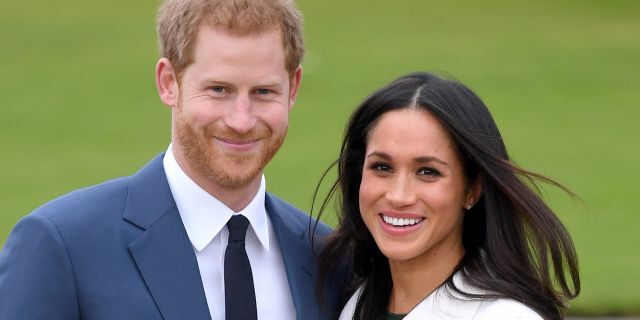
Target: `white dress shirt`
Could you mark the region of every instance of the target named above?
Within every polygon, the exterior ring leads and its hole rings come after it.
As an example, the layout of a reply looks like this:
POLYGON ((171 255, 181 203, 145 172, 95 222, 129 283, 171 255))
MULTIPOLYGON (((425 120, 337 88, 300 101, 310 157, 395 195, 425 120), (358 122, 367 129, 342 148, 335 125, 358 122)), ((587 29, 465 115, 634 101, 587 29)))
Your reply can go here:
POLYGON ((291 295, 279 244, 265 208, 265 179, 262 175, 260 187, 253 199, 244 209, 237 213, 205 191, 186 175, 176 161, 170 145, 163 159, 165 173, 172 193, 189 238, 194 248, 207 301, 212 320, 225 320, 224 255, 229 235, 226 224, 233 214, 242 214, 249 220, 250 226, 247 231, 245 247, 251 264, 256 297, 258 319, 295 319, 296 312, 291 295))

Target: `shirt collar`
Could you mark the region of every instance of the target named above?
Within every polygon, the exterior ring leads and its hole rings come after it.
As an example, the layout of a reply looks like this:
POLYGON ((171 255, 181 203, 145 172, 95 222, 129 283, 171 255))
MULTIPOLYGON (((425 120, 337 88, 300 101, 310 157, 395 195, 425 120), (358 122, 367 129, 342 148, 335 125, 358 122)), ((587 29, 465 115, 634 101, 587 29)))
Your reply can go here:
POLYGON ((235 212, 213 196, 208 193, 187 176, 175 159, 170 145, 163 159, 164 169, 172 193, 188 236, 192 244, 197 251, 203 250, 224 227, 233 214, 243 214, 249 221, 251 227, 265 250, 269 251, 269 237, 268 218, 265 207, 265 191, 266 187, 264 175, 262 175, 259 190, 249 204, 239 212, 235 212))

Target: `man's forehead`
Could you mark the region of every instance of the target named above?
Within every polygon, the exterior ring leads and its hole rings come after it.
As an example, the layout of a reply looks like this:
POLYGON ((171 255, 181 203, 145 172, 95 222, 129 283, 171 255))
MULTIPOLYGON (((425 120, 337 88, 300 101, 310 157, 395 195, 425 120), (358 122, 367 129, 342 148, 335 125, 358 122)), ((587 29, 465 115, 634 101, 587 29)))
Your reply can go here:
POLYGON ((220 22, 215 20, 204 20, 200 25, 198 29, 207 28, 213 29, 218 31, 224 33, 234 36, 240 37, 254 35, 259 35, 264 33, 277 32, 283 33, 279 24, 275 23, 250 24, 234 23, 229 24, 220 22))

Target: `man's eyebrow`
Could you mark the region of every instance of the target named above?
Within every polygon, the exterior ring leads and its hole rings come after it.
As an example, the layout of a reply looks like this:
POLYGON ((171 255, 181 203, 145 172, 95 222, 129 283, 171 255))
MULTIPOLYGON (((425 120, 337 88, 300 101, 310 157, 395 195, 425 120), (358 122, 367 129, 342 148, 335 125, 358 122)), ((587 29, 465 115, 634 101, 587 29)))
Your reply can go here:
POLYGON ((216 84, 214 85, 232 86, 229 82, 215 78, 203 78, 200 83, 204 83, 209 85, 216 84))

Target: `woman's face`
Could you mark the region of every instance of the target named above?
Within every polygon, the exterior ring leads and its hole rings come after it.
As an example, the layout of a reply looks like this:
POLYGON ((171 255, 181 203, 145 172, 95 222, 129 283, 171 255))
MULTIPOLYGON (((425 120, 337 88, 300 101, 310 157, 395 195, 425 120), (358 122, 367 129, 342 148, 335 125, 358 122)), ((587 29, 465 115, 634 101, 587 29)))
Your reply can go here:
POLYGON ((436 118, 424 109, 406 108, 388 112, 382 115, 368 134, 361 186, 359 192, 359 204, 362 218, 382 252, 391 261, 428 260, 432 258, 454 260, 456 264, 463 254, 462 238, 463 208, 474 201, 473 194, 467 186, 461 162, 451 138, 436 118))

